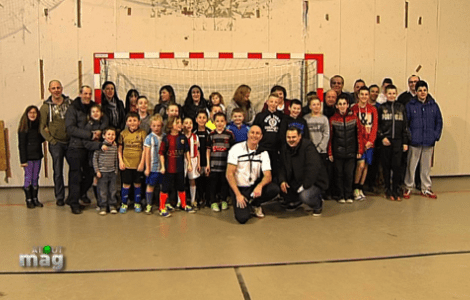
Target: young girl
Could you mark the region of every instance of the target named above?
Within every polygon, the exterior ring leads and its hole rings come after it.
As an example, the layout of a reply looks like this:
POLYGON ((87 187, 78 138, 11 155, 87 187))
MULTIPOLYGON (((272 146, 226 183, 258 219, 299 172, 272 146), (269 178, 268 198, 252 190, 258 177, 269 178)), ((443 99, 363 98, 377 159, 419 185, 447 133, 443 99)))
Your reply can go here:
POLYGON ((41 166, 41 159, 43 158, 42 143, 45 141, 39 131, 39 124, 40 114, 38 108, 35 106, 28 106, 25 111, 20 120, 18 130, 18 142, 21 167, 23 167, 25 172, 24 179, 24 184, 25 200, 28 208, 43 207, 43 204, 38 199, 38 186, 39 174, 41 166))
MULTIPOLYGON (((92 104, 88 117, 88 121, 84 128, 85 130, 93 132, 100 132, 100 137, 104 129, 108 127, 108 119, 103 113, 100 105, 96 104, 92 104)), ((83 142, 85 147, 89 152, 89 160, 90 166, 93 166, 93 159, 94 151, 100 149, 101 139, 99 140, 84 140, 83 142)), ((97 191, 98 178, 94 175, 93 182, 93 191, 95 198, 97 202, 97 210, 100 210, 99 204, 98 189, 97 191)), ((104 144, 103 150, 108 149, 104 144)))
POLYGON ((189 150, 191 162, 193 169, 191 172, 187 170, 188 164, 189 163, 185 163, 185 177, 187 176, 189 180, 191 200, 191 204, 193 208, 197 208, 196 195, 196 179, 200 176, 200 172, 201 168, 200 163, 199 140, 196 134, 191 132, 193 127, 193 121, 189 118, 185 118, 183 124, 183 131, 188 141, 189 145, 189 150))
POLYGON ((125 105, 125 112, 126 114, 130 112, 136 112, 138 111, 137 106, 137 100, 139 96, 138 90, 132 89, 130 90, 129 90, 126 96, 125 105))
POLYGON ((161 166, 161 173, 164 174, 163 179, 162 190, 160 194, 160 215, 164 217, 168 217, 171 215, 166 208, 166 202, 168 198, 168 193, 172 187, 177 187, 178 195, 181 201, 182 209, 189 213, 193 213, 195 212, 192 207, 186 204, 186 194, 184 188, 184 159, 188 160, 188 172, 192 172, 192 166, 189 153, 189 147, 187 139, 181 132, 182 126, 181 119, 178 117, 169 117, 167 125, 167 134, 163 139, 159 151, 161 166))
POLYGON ((152 214, 152 210, 153 194, 156 186, 160 192, 160 186, 162 179, 161 168, 159 156, 159 151, 164 134, 163 131, 163 119, 161 115, 157 114, 150 118, 150 124, 151 132, 146 138, 144 142, 145 168, 145 176, 147 177, 146 182, 147 186, 146 191, 146 199, 147 205, 145 210, 146 214, 152 214))
POLYGON ((198 136, 199 142, 199 147, 198 152, 201 154, 199 162, 200 166, 200 177, 196 181, 197 186, 196 190, 198 191, 199 195, 199 207, 203 207, 206 205, 207 195, 209 193, 206 193, 208 184, 209 169, 208 162, 210 158, 210 151, 207 151, 207 147, 209 140, 210 131, 205 125, 208 120, 208 115, 206 110, 202 109, 198 113, 196 117, 197 129, 193 132, 198 136))
POLYGON ((223 97, 219 92, 213 92, 209 97, 209 104, 210 108, 215 105, 219 105, 221 108, 223 113, 225 114, 226 112, 225 106, 224 102, 223 97))

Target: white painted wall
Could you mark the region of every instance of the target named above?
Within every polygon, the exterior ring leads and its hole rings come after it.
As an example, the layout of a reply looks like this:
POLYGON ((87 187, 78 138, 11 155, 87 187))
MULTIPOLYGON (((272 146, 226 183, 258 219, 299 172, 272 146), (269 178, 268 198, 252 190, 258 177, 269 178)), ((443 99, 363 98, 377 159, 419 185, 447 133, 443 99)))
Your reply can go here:
MULTIPOLYGON (((39 59, 44 59, 45 82, 56 78, 61 80, 66 94, 76 97, 78 89, 78 60, 83 61, 83 83, 93 86, 93 53, 123 51, 163 51, 302 52, 325 53, 325 90, 332 75, 341 74, 346 80, 345 87, 350 91, 356 78, 363 78, 367 84, 380 83, 384 77, 391 77, 401 91, 405 90, 407 77, 414 72, 427 81, 442 110, 444 118, 444 133, 436 148, 433 175, 470 174, 470 159, 466 152, 469 148, 470 114, 468 105, 470 93, 470 33, 467 18, 470 2, 466 0, 409 0, 409 24, 405 29, 405 1, 389 0, 309 0, 308 25, 303 24, 303 0, 287 0, 231 1, 240 4, 240 12, 256 12, 252 17, 242 18, 236 13, 234 19, 206 17, 207 11, 198 12, 191 16, 180 14, 179 8, 163 11, 162 0, 155 0, 152 12, 151 0, 126 1, 122 0, 81 0, 81 28, 77 28, 77 0, 47 0, 35 1, 5 0, 0 7, 0 116, 10 130, 12 177, 8 184, 0 179, 0 186, 18 186, 22 184, 23 172, 19 166, 16 132, 18 121, 25 107, 31 104, 41 105, 40 92, 39 59), (44 13, 46 6, 49 10, 47 18, 44 13), (258 7, 259 18, 255 15, 258 7)), ((52 170, 49 164, 50 176, 46 179, 42 174, 41 185, 52 185, 52 170)), ((176 0, 183 6, 196 1, 176 0)))

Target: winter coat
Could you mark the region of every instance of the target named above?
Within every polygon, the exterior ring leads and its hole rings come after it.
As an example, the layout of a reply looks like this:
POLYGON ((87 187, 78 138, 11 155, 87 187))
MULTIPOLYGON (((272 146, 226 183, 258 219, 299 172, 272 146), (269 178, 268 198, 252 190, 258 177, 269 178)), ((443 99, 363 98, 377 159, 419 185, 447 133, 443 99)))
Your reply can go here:
POLYGON ((42 136, 39 132, 39 122, 33 122, 27 132, 18 132, 18 142, 20 161, 21 165, 28 162, 26 161, 39 160, 43 158, 42 143, 44 142, 44 138, 42 136))
POLYGON ((394 101, 388 101, 379 106, 378 112, 379 126, 377 135, 380 142, 385 138, 392 140, 402 140, 402 144, 408 144, 409 140, 409 136, 405 107, 401 103, 394 101))
POLYGON ((362 128, 359 123, 360 121, 354 113, 348 109, 348 110, 343 116, 337 111, 330 119, 330 139, 328 149, 328 155, 331 156, 341 158, 356 158, 358 153, 362 155, 364 152, 364 146, 362 128))
POLYGON ((407 120, 409 125, 409 129, 411 134, 411 146, 433 146, 439 140, 442 133, 443 123, 441 112, 437 103, 429 94, 424 103, 423 103, 416 98, 414 98, 407 104, 406 109, 407 120))

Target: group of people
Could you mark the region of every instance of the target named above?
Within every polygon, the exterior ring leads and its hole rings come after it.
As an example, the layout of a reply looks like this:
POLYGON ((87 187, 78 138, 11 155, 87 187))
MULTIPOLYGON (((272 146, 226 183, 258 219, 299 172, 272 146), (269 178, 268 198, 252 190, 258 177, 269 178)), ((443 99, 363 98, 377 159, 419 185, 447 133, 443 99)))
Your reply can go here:
POLYGON ((215 212, 229 208, 228 193, 232 200, 235 217, 239 223, 246 223, 251 216, 265 217, 260 204, 277 198, 287 210, 295 209, 303 203, 312 208, 314 217, 322 214, 323 199, 334 199, 343 204, 364 199, 363 186, 367 178, 373 178, 377 173, 377 161, 381 160, 387 199, 396 200, 409 197, 415 182, 415 169, 419 163, 422 195, 434 198, 429 173, 434 143, 439 139, 442 129, 442 118, 436 102, 427 92, 427 84, 416 76, 410 76, 410 90, 397 99, 397 89, 387 78, 383 90, 386 101, 378 105, 379 87, 375 85, 368 88, 362 80, 356 81, 353 94, 343 93, 344 79, 338 75, 330 79, 331 89, 324 94, 324 103, 313 91, 307 95, 307 107, 298 99, 288 100, 285 88, 277 85, 272 88, 261 112, 256 113, 250 99, 251 87, 241 84, 226 105, 221 94, 215 91, 206 100, 201 86, 191 85, 183 105, 177 104, 175 92, 169 84, 160 88, 158 103, 150 114, 149 100, 134 89, 128 91, 124 103, 118 98, 115 83, 108 81, 103 84, 100 105, 92 100, 92 89, 88 86, 82 86, 78 97, 73 100, 63 94, 62 84, 56 79, 49 83, 50 96, 39 109, 35 106, 28 106, 20 121, 18 130, 20 161, 25 173, 24 188, 27 208, 43 207, 38 198, 38 178, 43 156, 42 143, 47 140, 53 162, 55 199, 58 206, 69 205, 73 214, 79 214, 91 201, 86 194, 92 186, 100 215, 126 213, 131 207, 132 198, 134 211, 152 214, 154 198, 158 199, 158 213, 166 218, 177 208, 190 214, 207 205, 215 212), (65 199, 63 173, 64 159, 69 163, 69 194, 65 199), (406 172, 404 194, 401 189, 404 168, 406 172), (408 159, 403 159, 403 151, 408 151, 408 159))

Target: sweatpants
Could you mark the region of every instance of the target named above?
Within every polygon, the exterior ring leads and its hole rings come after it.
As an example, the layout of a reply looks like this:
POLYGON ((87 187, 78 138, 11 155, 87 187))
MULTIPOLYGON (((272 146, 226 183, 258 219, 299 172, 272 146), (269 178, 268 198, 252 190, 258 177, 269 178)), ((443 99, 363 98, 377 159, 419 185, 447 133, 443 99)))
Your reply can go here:
POLYGON ((408 152, 408 167, 406 173, 405 180, 405 184, 406 188, 411 189, 414 187, 414 176, 419 161, 420 164, 421 191, 431 190, 432 184, 430 176, 431 165, 433 152, 433 147, 417 146, 410 146, 408 152))

